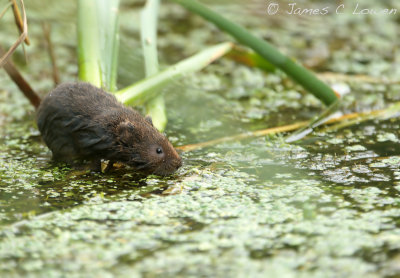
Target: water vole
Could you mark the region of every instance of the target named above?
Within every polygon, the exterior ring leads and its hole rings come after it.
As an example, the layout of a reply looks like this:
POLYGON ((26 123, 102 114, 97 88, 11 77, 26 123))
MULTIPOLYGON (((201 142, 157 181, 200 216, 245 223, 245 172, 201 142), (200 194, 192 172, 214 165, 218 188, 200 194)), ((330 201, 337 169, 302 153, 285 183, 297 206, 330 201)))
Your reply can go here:
POLYGON ((176 171, 181 165, 181 158, 166 137, 159 132, 153 125, 149 117, 144 118, 136 111, 119 103, 114 96, 88 83, 80 82, 61 84, 47 95, 40 104, 37 114, 37 124, 45 142, 52 152, 54 160, 71 161, 76 159, 93 161, 99 163, 101 159, 106 159, 112 162, 117 161, 127 164, 144 173, 148 174, 167 175, 176 171))

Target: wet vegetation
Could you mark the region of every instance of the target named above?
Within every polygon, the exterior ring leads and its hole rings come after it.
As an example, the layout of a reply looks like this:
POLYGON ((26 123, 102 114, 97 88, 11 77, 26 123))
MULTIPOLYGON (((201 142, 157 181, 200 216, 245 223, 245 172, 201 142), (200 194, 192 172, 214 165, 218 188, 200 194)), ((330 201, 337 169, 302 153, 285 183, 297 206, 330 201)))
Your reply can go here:
MULTIPOLYGON (((83 276, 91 277, 276 277, 400 277, 400 122, 396 108, 400 97, 399 39, 400 6, 397 0, 361 2, 363 8, 377 10, 398 8, 397 14, 353 14, 357 1, 347 1, 341 15, 334 12, 339 3, 328 1, 298 1, 297 6, 304 8, 330 8, 327 15, 290 15, 283 12, 288 3, 279 1, 281 12, 275 15, 267 15, 268 4, 263 1, 203 2, 209 7, 268 41, 282 52, 300 62, 337 91, 344 92, 338 111, 345 114, 381 110, 385 112, 320 126, 300 140, 288 144, 285 139, 289 132, 223 142, 181 153, 185 164, 175 175, 166 178, 138 176, 129 168, 120 167, 108 173, 94 173, 83 166, 76 168, 52 162, 50 150, 42 142, 36 126, 34 109, 2 69, 0 76, 0 277, 30 276, 35 277, 83 276)), ((225 56, 199 72, 187 74, 163 87, 168 121, 166 133, 176 147, 306 121, 321 114, 326 109, 322 103, 279 70, 267 71, 239 63, 225 56)), ((43 95, 54 87, 52 66, 43 30, 43 22, 48 23, 61 81, 77 80, 76 3, 72 1, 55 1, 31 0, 26 3, 31 46, 26 47, 27 61, 21 47, 13 54, 13 61, 36 91, 43 95)), ((171 1, 162 1, 158 29, 158 55, 161 70, 217 43, 233 40, 214 26, 171 1)), ((124 88, 145 77, 140 38, 139 20, 144 1, 120 1, 120 46, 117 88, 124 88)), ((19 35, 12 14, 8 11, 0 21, 0 45, 7 49, 19 35)), ((0 9, 9 2, 0 0, 0 9)))

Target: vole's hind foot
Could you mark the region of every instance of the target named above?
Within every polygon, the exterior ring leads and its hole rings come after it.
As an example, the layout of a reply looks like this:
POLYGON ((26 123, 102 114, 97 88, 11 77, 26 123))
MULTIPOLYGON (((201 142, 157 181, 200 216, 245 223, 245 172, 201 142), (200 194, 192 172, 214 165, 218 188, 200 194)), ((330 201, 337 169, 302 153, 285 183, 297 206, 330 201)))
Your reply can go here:
POLYGON ((114 167, 114 162, 116 161, 111 160, 110 159, 105 167, 104 166, 103 172, 106 173, 113 169, 114 167))

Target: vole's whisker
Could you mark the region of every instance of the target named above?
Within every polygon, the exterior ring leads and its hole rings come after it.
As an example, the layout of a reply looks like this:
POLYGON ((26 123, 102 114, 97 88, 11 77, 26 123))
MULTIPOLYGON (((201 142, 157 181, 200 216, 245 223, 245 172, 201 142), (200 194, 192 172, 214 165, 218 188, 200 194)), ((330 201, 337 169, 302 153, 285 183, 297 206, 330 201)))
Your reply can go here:
POLYGON ((151 162, 150 162, 143 164, 136 167, 136 169, 140 170, 143 169, 147 168, 150 164, 151 166, 151 162))

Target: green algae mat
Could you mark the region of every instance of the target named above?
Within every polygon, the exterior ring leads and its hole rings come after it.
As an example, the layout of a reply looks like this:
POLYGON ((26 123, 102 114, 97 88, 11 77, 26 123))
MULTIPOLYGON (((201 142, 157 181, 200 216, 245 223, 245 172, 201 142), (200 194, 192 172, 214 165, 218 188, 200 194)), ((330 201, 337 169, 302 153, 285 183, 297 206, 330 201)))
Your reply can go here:
MULTIPOLYGON (((342 122, 321 128, 299 141, 285 144, 285 134, 222 143, 183 153, 184 166, 171 177, 140 177, 125 167, 103 174, 52 162, 50 152, 41 139, 34 120, 36 114, 4 72, 0 70, 0 277, 366 277, 400 277, 400 120, 397 116, 374 118, 356 122, 342 122)), ((339 111, 350 113, 383 109, 400 101, 399 36, 400 6, 397 1, 372 1, 346 1, 344 7, 325 1, 298 1, 295 8, 320 10, 319 14, 291 14, 292 4, 279 1, 279 14, 271 14, 276 7, 264 1, 212 3, 212 8, 247 27, 311 69, 336 89, 346 92, 339 111), (396 14, 383 13, 384 9, 399 9, 396 14)), ((280 72, 267 73, 223 58, 200 72, 175 82, 165 89, 169 122, 166 132, 174 146, 198 143, 226 136, 304 121, 322 113, 323 105, 280 72)), ((52 37, 62 80, 75 80, 77 75, 75 44, 75 6, 73 2, 31 0, 26 3, 32 46, 27 48, 28 65, 20 49, 14 56, 14 61, 34 87, 43 95, 52 88, 50 61, 44 47, 41 21, 49 22, 52 27, 52 37)), ((172 3, 164 2, 160 10, 159 39, 160 61, 162 65, 172 64, 212 44, 230 39, 204 21, 172 3)), ((140 1, 122 1, 119 87, 144 77, 140 48, 139 21, 140 1)), ((12 43, 16 35, 13 18, 7 14, 0 20, 0 41, 3 47, 12 43)), ((0 8, 8 2, 0 0, 0 8)))

